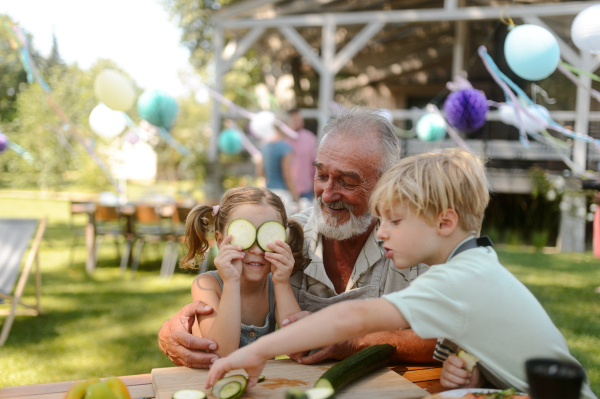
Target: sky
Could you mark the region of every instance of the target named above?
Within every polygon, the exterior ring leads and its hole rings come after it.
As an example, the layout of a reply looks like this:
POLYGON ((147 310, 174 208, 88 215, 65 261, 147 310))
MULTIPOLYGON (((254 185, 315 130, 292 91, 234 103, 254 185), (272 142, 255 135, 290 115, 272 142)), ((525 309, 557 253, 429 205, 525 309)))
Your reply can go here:
POLYGON ((0 14, 7 14, 33 35, 33 46, 44 56, 49 55, 52 47, 52 33, 56 34, 60 56, 67 63, 77 63, 81 69, 88 69, 100 58, 111 59, 122 69, 127 72, 137 85, 145 89, 162 89, 175 96, 187 95, 188 91, 180 81, 178 71, 192 69, 188 61, 189 51, 180 44, 181 32, 174 21, 169 21, 169 14, 159 0, 0 0, 0 14))

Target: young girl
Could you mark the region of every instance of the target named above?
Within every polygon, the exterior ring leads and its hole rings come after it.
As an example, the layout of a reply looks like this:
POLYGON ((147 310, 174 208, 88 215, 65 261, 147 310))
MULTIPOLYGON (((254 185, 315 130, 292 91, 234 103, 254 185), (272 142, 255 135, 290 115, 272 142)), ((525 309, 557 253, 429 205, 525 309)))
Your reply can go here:
POLYGON ((197 256, 203 256, 209 247, 207 237, 213 226, 219 252, 214 261, 217 270, 202 274, 195 279, 192 288, 193 301, 201 300, 215 310, 210 315, 199 316, 193 330, 194 334, 214 341, 219 345, 215 353, 222 357, 270 332, 275 331, 275 321, 279 324, 289 315, 300 311, 289 281, 290 275, 303 265, 302 247, 303 243, 303 229, 296 221, 287 219, 285 208, 280 198, 269 190, 252 187, 239 187, 227 191, 223 196, 219 205, 213 207, 199 205, 192 209, 186 220, 186 240, 189 250, 180 265, 185 268, 195 265, 197 256), (249 248, 243 251, 241 246, 231 244, 233 237, 227 234, 229 223, 237 219, 246 219, 257 229, 266 222, 277 221, 289 231, 286 243, 279 240, 266 245, 272 252, 263 252, 257 241, 249 248))

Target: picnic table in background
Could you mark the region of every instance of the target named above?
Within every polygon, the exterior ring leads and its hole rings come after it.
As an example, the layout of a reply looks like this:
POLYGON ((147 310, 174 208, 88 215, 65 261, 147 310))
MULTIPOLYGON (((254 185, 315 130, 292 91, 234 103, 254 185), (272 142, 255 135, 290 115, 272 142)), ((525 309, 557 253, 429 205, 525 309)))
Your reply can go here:
MULTIPOLYGON (((443 391, 439 381, 442 364, 440 363, 428 365, 419 365, 404 363, 398 363, 387 368, 397 373, 418 386, 426 390, 431 394, 437 393, 443 391)), ((65 382, 1 388, 0 391, 0 399, 63 399, 70 387, 78 381, 69 381, 65 382)), ((131 397, 136 398, 145 397, 151 399, 156 397, 152 385, 151 374, 142 374, 119 377, 128 387, 131 397)))

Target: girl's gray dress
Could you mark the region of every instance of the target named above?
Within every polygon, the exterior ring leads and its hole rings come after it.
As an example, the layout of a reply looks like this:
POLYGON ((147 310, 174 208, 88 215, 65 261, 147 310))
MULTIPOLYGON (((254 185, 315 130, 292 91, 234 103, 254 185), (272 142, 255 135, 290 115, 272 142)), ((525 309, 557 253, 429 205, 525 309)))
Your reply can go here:
MULTIPOLYGON (((275 321, 274 300, 274 292, 271 273, 270 272, 268 277, 269 283, 269 312, 266 317, 264 325, 262 327, 248 326, 242 323, 241 326, 241 331, 239 347, 240 348, 253 342, 263 336, 274 331, 276 323, 275 321)), ((218 281, 223 290, 223 282, 222 280, 216 271, 209 271, 218 281)))

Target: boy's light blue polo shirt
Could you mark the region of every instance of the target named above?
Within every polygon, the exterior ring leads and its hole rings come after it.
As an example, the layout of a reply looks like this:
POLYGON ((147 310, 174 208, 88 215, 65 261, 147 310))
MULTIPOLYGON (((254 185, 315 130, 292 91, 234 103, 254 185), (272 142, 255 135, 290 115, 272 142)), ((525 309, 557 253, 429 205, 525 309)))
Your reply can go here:
MULTIPOLYGON (((383 296, 395 306, 420 338, 447 338, 479 358, 482 365, 499 380, 522 391, 528 391, 524 362, 531 358, 542 357, 577 362, 569 352, 566 342, 541 305, 529 290, 499 263, 496 252, 490 247, 481 247, 465 251, 453 257, 445 264, 431 266, 428 272, 420 276, 406 289, 383 296)), ((582 389, 582 398, 596 398, 586 381, 582 389)))

